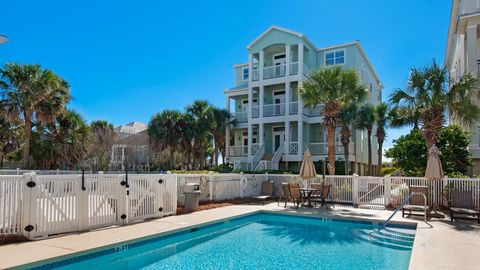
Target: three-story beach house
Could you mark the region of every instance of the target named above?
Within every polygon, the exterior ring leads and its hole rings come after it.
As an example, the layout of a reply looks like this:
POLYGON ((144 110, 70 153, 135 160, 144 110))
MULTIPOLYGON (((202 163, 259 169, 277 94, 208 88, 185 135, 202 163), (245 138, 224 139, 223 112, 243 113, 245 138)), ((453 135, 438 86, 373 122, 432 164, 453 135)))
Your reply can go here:
MULTIPOLYGON (((228 162, 233 163, 236 169, 260 170, 265 169, 282 169, 297 170, 306 149, 310 149, 314 161, 325 160, 327 152, 326 133, 320 114, 322 108, 318 106, 312 108, 304 106, 299 96, 299 89, 310 71, 323 67, 341 66, 356 69, 363 84, 368 92, 368 103, 375 105, 381 101, 382 84, 358 41, 317 49, 308 38, 302 34, 277 27, 271 27, 248 45, 248 63, 233 65, 235 77, 235 87, 225 90, 226 108, 231 114, 231 121, 226 130, 227 149, 226 153, 228 162)), ((353 128, 349 151, 349 160, 353 163, 351 167, 354 172, 361 174, 366 173, 367 153, 367 131, 353 128)), ((340 142, 340 126, 337 130, 337 146, 336 150, 337 160, 344 160, 343 146, 340 142)), ((376 138, 372 138, 373 150, 373 165, 377 164, 377 147, 376 138)))
MULTIPOLYGON (((480 73, 480 1, 476 0, 453 0, 452 4, 445 59, 445 65, 450 67, 450 82, 457 82, 465 73, 472 73, 479 77, 480 73)), ((480 175, 480 118, 477 124, 469 126, 463 126, 464 129, 470 132, 471 136, 471 140, 469 146, 469 151, 471 152, 473 161, 473 170, 469 172, 474 175, 480 175)), ((456 119, 450 119, 450 122, 462 126, 456 119)), ((478 97, 475 97, 480 104, 478 97)))

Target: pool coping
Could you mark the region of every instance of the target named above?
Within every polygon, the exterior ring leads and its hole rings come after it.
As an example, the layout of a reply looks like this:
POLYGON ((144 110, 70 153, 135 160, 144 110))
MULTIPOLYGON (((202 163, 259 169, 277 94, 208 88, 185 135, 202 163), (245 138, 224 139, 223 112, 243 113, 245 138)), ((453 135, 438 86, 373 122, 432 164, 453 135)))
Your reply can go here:
MULTIPOLYGON (((326 221, 352 223, 367 225, 378 225, 385 220, 378 219, 343 217, 338 216, 332 217, 327 217, 320 215, 312 215, 311 213, 293 212, 288 212, 276 210, 257 209, 250 212, 238 214, 234 214, 230 216, 212 220, 179 228, 169 230, 162 232, 130 239, 89 249, 79 251, 75 251, 69 254, 54 256, 33 262, 17 265, 7 269, 23 269, 28 268, 41 269, 48 266, 55 264, 65 265, 65 261, 76 259, 78 257, 89 256, 96 257, 120 251, 133 244, 144 244, 150 240, 155 241, 159 240, 163 237, 167 238, 174 237, 178 234, 188 233, 197 228, 202 227, 202 229, 212 226, 220 225, 225 222, 244 218, 257 215, 268 214, 286 216, 291 216, 326 221)), ((390 221, 388 227, 415 229, 415 236, 417 232, 417 223, 405 221, 390 221)), ((413 245, 411 253, 413 255, 413 245)))

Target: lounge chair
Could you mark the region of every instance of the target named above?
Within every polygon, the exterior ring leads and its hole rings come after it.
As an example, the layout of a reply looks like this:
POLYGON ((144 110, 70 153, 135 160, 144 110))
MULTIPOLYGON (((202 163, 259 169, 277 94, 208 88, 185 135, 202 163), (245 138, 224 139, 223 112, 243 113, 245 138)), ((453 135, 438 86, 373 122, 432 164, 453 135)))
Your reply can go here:
POLYGON ((280 196, 277 204, 279 205, 279 203, 283 200, 281 199, 285 200, 285 203, 284 208, 286 208, 286 205, 289 199, 290 199, 289 184, 285 182, 282 182, 281 185, 281 190, 282 192, 280 196))
POLYGON ((480 213, 479 209, 475 209, 473 198, 473 194, 471 190, 466 191, 454 190, 452 193, 452 205, 450 208, 450 213, 451 221, 454 221, 456 219, 472 219, 470 216, 477 220, 478 223, 480 223, 480 213))
POLYGON ((409 203, 402 208, 402 217, 405 217, 405 212, 408 211, 408 215, 424 216, 425 221, 428 219, 430 211, 430 207, 428 203, 428 186, 410 186, 409 188, 410 196, 409 203), (421 212, 424 214, 412 214, 412 212, 421 212))
POLYGON ((301 202, 302 204, 303 200, 300 190, 300 188, 299 184, 289 184, 289 195, 292 200, 293 200, 294 206, 296 206, 296 208, 298 208, 301 202))
POLYGON ((266 200, 272 198, 273 196, 274 186, 274 182, 272 181, 264 181, 263 183, 262 181, 262 186, 261 195, 252 197, 251 199, 257 200, 261 200, 262 201, 262 205, 264 205, 266 200))

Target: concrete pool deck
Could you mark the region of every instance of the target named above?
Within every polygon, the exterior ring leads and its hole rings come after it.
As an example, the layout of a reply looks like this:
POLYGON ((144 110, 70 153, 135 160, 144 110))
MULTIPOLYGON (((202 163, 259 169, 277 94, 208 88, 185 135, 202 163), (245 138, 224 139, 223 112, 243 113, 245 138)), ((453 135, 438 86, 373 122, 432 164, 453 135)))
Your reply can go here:
MULTIPOLYGON (((392 211, 366 209, 338 206, 329 210, 302 208, 298 209, 278 207, 275 202, 264 206, 258 205, 235 205, 148 221, 126 226, 115 227, 87 232, 71 234, 47 239, 0 246, 0 268, 19 268, 23 265, 94 249, 168 232, 219 220, 252 213, 260 210, 275 211, 331 218, 350 219, 360 219, 372 221, 385 221, 392 211)), ((418 218, 402 218, 400 212, 393 217, 394 222, 402 223, 417 224, 417 230, 410 263, 410 269, 479 269, 478 252, 480 248, 480 225, 473 221, 459 221, 453 223, 444 219, 431 218, 428 225, 418 218)))

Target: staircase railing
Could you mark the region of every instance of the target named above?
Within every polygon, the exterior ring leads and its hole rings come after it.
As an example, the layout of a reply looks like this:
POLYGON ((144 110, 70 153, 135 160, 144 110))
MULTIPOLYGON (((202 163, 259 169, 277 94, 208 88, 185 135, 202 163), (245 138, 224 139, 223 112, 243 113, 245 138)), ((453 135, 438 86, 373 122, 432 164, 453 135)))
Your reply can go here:
POLYGON ((277 170, 278 170, 280 160, 284 153, 284 147, 285 143, 281 143, 271 159, 272 169, 277 170))
MULTIPOLYGON (((412 192, 396 209, 389 217, 380 227, 378 230, 379 231, 385 228, 396 213, 405 206, 409 202, 410 198, 414 195, 421 195, 424 199, 424 207, 425 211, 428 211, 426 205, 427 207, 427 198, 425 194, 420 192, 412 192)), ((427 213, 425 213, 424 222, 428 221, 427 220, 427 213)))
POLYGON ((255 153, 252 160, 252 168, 254 171, 257 167, 259 163, 265 152, 264 144, 261 144, 258 149, 255 153))

